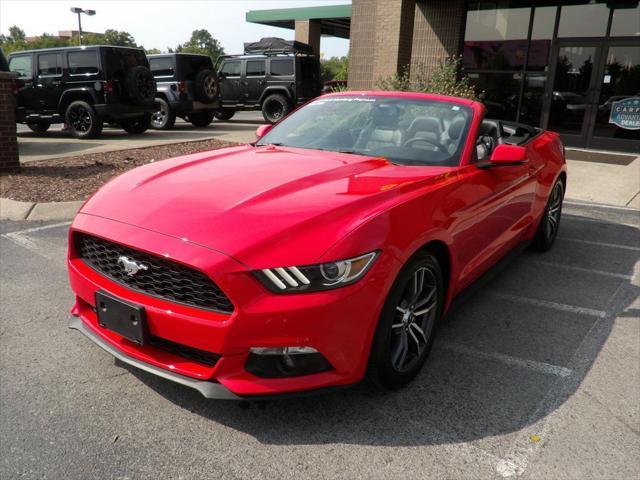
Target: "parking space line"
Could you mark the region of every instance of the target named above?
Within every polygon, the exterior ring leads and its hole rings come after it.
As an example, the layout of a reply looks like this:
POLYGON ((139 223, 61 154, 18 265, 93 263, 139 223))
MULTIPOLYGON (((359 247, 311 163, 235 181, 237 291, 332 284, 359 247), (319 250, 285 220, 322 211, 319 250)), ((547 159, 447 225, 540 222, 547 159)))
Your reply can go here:
POLYGON ((538 260, 524 259, 523 261, 527 263, 544 266, 556 267, 572 271, 583 273, 589 273, 616 278, 624 280, 631 280, 633 277, 633 275, 629 275, 621 274, 600 270, 574 266, 547 261, 542 260, 538 260))
POLYGON ((616 210, 626 212, 638 212, 637 208, 625 206, 620 206, 604 204, 589 202, 563 200, 563 204, 575 207, 587 207, 600 209, 607 210, 616 210))
POLYGON ((486 352, 454 342, 444 341, 435 343, 440 348, 441 348, 466 355, 488 360, 496 360, 509 365, 561 377, 566 377, 572 374, 572 370, 568 368, 564 367, 537 361, 515 357, 497 352, 486 352))
POLYGON ((577 306, 565 304, 516 295, 501 293, 489 293, 490 296, 497 298, 524 303, 545 308, 549 308, 562 311, 592 316, 599 318, 604 318, 608 314, 604 311, 577 306))
POLYGON ((34 227, 19 231, 6 233, 1 235, 0 236, 9 240, 47 259, 53 259, 58 256, 51 254, 48 250, 38 246, 28 235, 30 233, 71 225, 70 221, 36 227, 34 227))
POLYGON ((558 239, 564 241, 568 241, 572 242, 605 247, 612 248, 627 249, 625 250, 640 251, 640 247, 637 247, 626 245, 617 244, 601 242, 589 240, 578 239, 567 237, 563 237, 559 236, 558 239))

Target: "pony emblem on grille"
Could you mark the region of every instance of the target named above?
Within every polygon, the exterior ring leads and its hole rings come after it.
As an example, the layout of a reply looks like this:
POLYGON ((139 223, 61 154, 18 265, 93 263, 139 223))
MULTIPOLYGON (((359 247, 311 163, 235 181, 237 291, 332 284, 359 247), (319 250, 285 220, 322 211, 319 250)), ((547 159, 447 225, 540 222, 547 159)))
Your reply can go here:
POLYGON ((118 256, 118 263, 123 265, 123 267, 128 276, 132 277, 138 274, 138 272, 142 270, 144 271, 148 270, 148 266, 142 263, 137 262, 129 257, 124 255, 118 256))

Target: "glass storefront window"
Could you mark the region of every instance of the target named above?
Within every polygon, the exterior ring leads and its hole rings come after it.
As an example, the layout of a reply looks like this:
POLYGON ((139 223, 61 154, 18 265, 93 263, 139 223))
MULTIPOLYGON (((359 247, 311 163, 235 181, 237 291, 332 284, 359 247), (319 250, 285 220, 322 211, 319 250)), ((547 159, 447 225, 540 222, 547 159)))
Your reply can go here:
POLYGON ((600 37, 605 36, 609 17, 609 9, 606 3, 588 3, 590 4, 568 5, 562 6, 558 31, 558 38, 589 37, 600 37))
POLYGON ((486 73, 470 73, 467 75, 470 82, 476 87, 477 91, 483 93, 482 101, 487 109, 487 118, 514 121, 516 120, 522 74, 520 73, 486 73))
POLYGON ((619 9, 614 10, 610 34, 610 36, 631 36, 640 37, 640 4, 635 9, 631 8, 627 9, 619 9))
POLYGON ((531 8, 527 6, 530 2, 502 0, 496 1, 471 3, 467 12, 463 58, 465 68, 475 69, 506 70, 522 68, 526 54, 527 42, 527 37, 531 8))
POLYGON ((596 122, 594 130, 594 136, 603 137, 640 140, 640 130, 623 129, 609 122, 612 107, 613 103, 627 98, 634 97, 640 98, 640 49, 636 46, 615 46, 609 48, 606 59, 604 74, 600 81, 601 92, 597 109, 596 122))
POLYGON ((527 73, 525 77, 525 83, 519 118, 518 119, 519 122, 535 126, 539 126, 541 123, 542 108, 547 79, 547 73, 527 73))

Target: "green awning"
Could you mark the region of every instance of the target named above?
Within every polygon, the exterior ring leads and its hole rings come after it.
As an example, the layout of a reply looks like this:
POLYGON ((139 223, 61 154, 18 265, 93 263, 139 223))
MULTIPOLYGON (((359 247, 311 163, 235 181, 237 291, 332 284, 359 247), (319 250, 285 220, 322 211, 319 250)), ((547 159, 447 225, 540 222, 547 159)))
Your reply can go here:
POLYGON ((246 12, 246 22, 291 29, 295 29, 295 20, 315 20, 319 22, 321 27, 321 34, 343 38, 349 38, 350 28, 350 21, 352 9, 352 5, 336 5, 332 6, 325 6, 294 8, 263 10, 254 10, 246 12))

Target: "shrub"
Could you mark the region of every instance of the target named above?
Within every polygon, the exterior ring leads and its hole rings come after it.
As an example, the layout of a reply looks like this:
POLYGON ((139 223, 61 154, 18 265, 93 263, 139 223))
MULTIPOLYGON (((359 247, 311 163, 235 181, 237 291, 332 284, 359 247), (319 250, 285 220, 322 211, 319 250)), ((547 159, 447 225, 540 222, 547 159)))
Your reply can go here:
POLYGON ((404 67, 400 73, 379 79, 376 85, 383 90, 410 91, 424 93, 430 93, 454 96, 472 99, 480 99, 482 94, 476 90, 466 77, 460 77, 461 57, 452 57, 440 62, 439 66, 428 71, 424 65, 417 65, 411 73, 408 66, 404 67))

